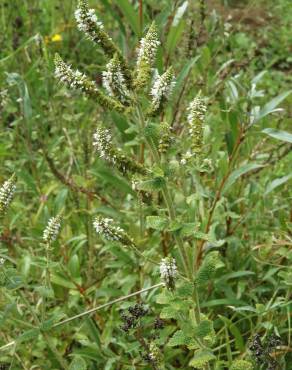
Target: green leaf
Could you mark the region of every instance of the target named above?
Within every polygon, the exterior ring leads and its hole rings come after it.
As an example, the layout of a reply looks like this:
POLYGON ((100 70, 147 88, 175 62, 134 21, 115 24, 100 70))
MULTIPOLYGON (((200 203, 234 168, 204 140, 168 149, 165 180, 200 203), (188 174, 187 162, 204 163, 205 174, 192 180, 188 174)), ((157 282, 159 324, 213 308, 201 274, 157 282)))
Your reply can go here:
POLYGON ((167 345, 171 347, 183 345, 188 345, 190 341, 190 338, 186 336, 182 330, 177 330, 179 331, 176 331, 169 341, 167 345))
POLYGON ((182 85, 185 79, 188 75, 200 57, 200 55, 199 55, 189 60, 191 61, 188 61, 178 76, 176 80, 176 82, 175 87, 174 87, 172 96, 177 97, 181 88, 182 85))
POLYGON ((235 271, 237 272, 232 272, 221 276, 217 281, 218 284, 218 282, 222 283, 222 281, 226 281, 230 279, 239 278, 248 276, 255 275, 255 272, 249 271, 235 271))
POLYGON ((188 298, 192 297, 193 292, 194 288, 194 284, 189 282, 183 282, 183 284, 179 287, 177 288, 175 292, 179 297, 184 298, 188 298))
POLYGON ((146 218, 146 222, 147 228, 151 228, 157 230, 164 230, 168 224, 168 220, 166 217, 154 216, 149 216, 146 218))
POLYGON ((39 328, 34 328, 36 329, 31 329, 26 331, 17 338, 17 342, 24 342, 29 341, 33 339, 37 339, 37 338, 40 333, 40 332, 39 328))
POLYGON ((208 307, 221 306, 221 305, 225 306, 229 305, 231 306, 235 306, 246 305, 246 301, 245 303, 244 301, 232 298, 228 298, 230 299, 217 299, 205 302, 204 301, 201 305, 202 308, 208 307))
POLYGON ((135 12, 133 8, 133 7, 128 0, 115 0, 116 5, 118 6, 124 15, 126 19, 126 20, 130 25, 132 29, 137 36, 140 36, 139 22, 138 13, 135 12))
POLYGON ((87 370, 87 365, 85 361, 82 357, 78 356, 75 356, 69 367, 69 370, 87 370))
POLYGON ((59 274, 53 274, 51 277, 51 282, 57 285, 59 285, 66 288, 72 289, 76 289, 75 285, 71 282, 65 277, 64 277, 59 274))
POLYGON ((80 277, 80 266, 79 259, 77 253, 70 258, 68 265, 68 268, 72 276, 72 277, 76 278, 80 277))
POLYGON ((285 99, 289 96, 292 91, 292 90, 290 90, 288 91, 283 93, 279 95, 266 104, 263 108, 259 111, 254 120, 254 123, 258 121, 263 118, 269 114, 279 110, 275 108, 285 99))
POLYGON ((210 280, 213 276, 217 267, 220 263, 219 255, 218 252, 212 252, 208 254, 207 255, 204 260, 198 271, 196 278, 196 282, 198 286, 201 286, 210 281, 210 280))
POLYGON ((199 323, 199 324, 195 329, 195 333, 194 333, 196 337, 198 337, 202 339, 208 335, 212 333, 213 329, 213 325, 212 321, 208 320, 204 320, 199 323))
POLYGON ((175 49, 183 33, 184 27, 184 23, 182 18, 188 6, 188 1, 186 1, 178 8, 173 20, 171 28, 167 38, 166 45, 166 49, 169 54, 171 54, 175 49))
POLYGON ((215 355, 210 351, 208 350, 200 350, 196 352, 194 358, 190 361, 189 365, 197 369, 204 369, 205 365, 206 365, 211 361, 216 359, 215 355))
POLYGON ((269 194, 271 192, 276 188, 285 183, 292 178, 292 174, 285 176, 274 180, 270 183, 267 185, 266 190, 264 194, 265 195, 269 194))
POLYGON ((292 143, 292 134, 285 131, 278 130, 271 128, 267 128, 263 130, 262 131, 262 132, 276 139, 290 143, 292 143))
POLYGON ((161 293, 156 296, 156 302, 159 304, 167 304, 171 302, 174 299, 172 294, 166 289, 164 289, 161 293))
POLYGON ((169 307, 164 307, 162 311, 161 312, 160 317, 163 319, 177 319, 179 315, 178 316, 178 311, 171 306, 167 306, 169 307))
POLYGON ((243 360, 237 360, 232 363, 230 370, 253 370, 254 368, 251 362, 250 362, 243 360))
POLYGON ((223 189, 222 194, 230 188, 235 182, 238 178, 246 173, 255 169, 263 167, 264 166, 256 163, 248 163, 250 164, 246 164, 232 172, 225 184, 225 185, 223 189))

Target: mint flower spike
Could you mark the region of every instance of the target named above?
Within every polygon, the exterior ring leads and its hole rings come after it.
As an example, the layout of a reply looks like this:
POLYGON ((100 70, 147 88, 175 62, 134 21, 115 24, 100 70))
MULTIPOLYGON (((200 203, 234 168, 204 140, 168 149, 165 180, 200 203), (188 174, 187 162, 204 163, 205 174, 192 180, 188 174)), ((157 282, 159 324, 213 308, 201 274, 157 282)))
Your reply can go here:
POLYGON ((100 125, 93 136, 93 145, 95 149, 98 153, 100 157, 109 163, 115 166, 119 170, 123 173, 135 173, 146 174, 146 170, 143 166, 131 158, 127 157, 122 151, 114 147, 113 142, 112 136, 109 130, 100 125))
POLYGON ((49 245, 56 240, 59 234, 61 226, 61 215, 57 215, 56 217, 52 217, 50 218, 46 227, 44 230, 43 235, 43 239, 46 244, 49 245))
POLYGON ((154 65, 158 47, 159 47, 160 43, 158 36, 157 28, 154 22, 153 22, 150 27, 145 37, 141 39, 138 51, 137 62, 137 69, 136 78, 134 84, 136 88, 140 88, 146 85, 150 78, 153 65, 154 65))
POLYGON ((175 85, 175 80, 172 67, 170 67, 162 76, 158 75, 154 77, 154 81, 153 86, 150 93, 152 97, 151 107, 149 115, 154 116, 160 113, 165 103, 169 98, 175 85))
POLYGON ((192 151, 196 156, 200 155, 202 151, 203 141, 203 132, 204 126, 203 126, 205 118, 206 110, 207 109, 203 99, 198 96, 193 99, 193 101, 189 105, 187 109, 188 113, 187 119, 189 128, 188 131, 192 141, 192 151))
POLYGON ((95 13, 95 10, 89 8, 87 0, 79 0, 77 8, 75 12, 75 17, 77 24, 79 30, 85 33, 87 38, 98 44, 102 48, 104 52, 109 58, 113 58, 116 53, 119 60, 126 79, 127 86, 130 87, 132 78, 127 64, 120 51, 111 38, 104 29, 103 23, 99 21, 95 13))
POLYGON ((16 188, 16 176, 13 174, 8 180, 4 182, 0 189, 0 216, 4 216, 8 209, 12 201, 16 188))
POLYGON ((177 277, 178 273, 175 259, 171 257, 166 257, 161 260, 160 265, 160 272, 161 278, 165 283, 166 287, 172 291, 175 287, 175 281, 177 277))
POLYGON ((122 104, 114 99, 107 96, 100 91, 94 81, 90 80, 86 75, 77 70, 73 70, 70 65, 66 64, 60 56, 57 53, 54 60, 55 64, 55 77, 61 82, 68 86, 67 87, 81 91, 90 97, 96 99, 100 105, 109 109, 110 110, 116 110, 120 112, 124 112, 125 108, 122 104))
POLYGON ((110 61, 106 66, 107 70, 102 73, 103 86, 107 91, 111 97, 115 97, 117 99, 123 104, 128 104, 129 102, 130 95, 129 91, 127 87, 126 81, 122 71, 121 64, 116 54, 115 54, 114 58, 110 60, 110 61))
POLYGON ((113 219, 110 218, 96 217, 93 222, 93 226, 97 234, 101 235, 102 236, 107 240, 112 241, 116 241, 126 246, 131 246, 133 245, 133 241, 128 235, 125 231, 125 230, 115 224, 113 219))

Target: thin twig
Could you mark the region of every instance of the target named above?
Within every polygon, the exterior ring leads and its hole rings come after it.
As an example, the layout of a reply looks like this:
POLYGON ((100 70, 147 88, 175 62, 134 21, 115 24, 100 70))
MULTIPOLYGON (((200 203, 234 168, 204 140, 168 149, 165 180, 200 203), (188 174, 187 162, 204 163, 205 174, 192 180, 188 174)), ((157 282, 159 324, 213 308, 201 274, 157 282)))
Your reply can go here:
MULTIPOLYGON (((102 309, 112 305, 119 302, 126 300, 136 295, 138 295, 148 291, 159 287, 164 286, 164 283, 159 283, 150 287, 142 289, 133 293, 123 296, 111 301, 99 306, 95 307, 91 309, 76 315, 68 318, 55 324, 50 329, 54 329, 79 318, 81 318, 102 309)), ((11 342, 1 347, 0 346, 0 351, 2 351, 12 346, 16 343, 16 340, 15 340, 11 342)))
POLYGON ((45 152, 44 151, 44 155, 47 162, 51 170, 51 171, 56 178, 65 185, 69 187, 72 191, 77 192, 83 193, 84 194, 91 199, 95 198, 99 199, 102 203, 107 204, 114 208, 112 204, 104 197, 97 193, 96 191, 90 190, 78 185, 74 182, 72 178, 64 176, 56 167, 54 162, 52 158, 45 152))

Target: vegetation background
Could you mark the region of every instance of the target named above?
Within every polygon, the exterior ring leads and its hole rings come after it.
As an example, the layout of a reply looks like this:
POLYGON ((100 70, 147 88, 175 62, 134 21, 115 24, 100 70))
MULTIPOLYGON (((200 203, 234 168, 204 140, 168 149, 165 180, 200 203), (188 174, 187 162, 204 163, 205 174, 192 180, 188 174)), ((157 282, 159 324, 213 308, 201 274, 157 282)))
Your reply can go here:
MULTIPOLYGON (((95 102, 58 84, 54 76, 54 55, 57 51, 62 58, 92 77, 100 87, 107 57, 77 30, 74 18, 75 0, 0 0, 0 105, 1 119, 0 142, 0 179, 2 183, 15 173, 18 180, 15 199, 1 224, 0 256, 6 260, 1 272, 0 303, 0 347, 16 339, 13 345, 0 351, 0 368, 15 369, 136 369, 152 369, 146 358, 152 341, 151 323, 160 316, 166 322, 154 344, 162 358, 160 366, 166 369, 238 369, 242 368, 267 369, 271 364, 257 362, 249 345, 257 333, 264 342, 273 333, 282 339, 267 357, 277 360, 271 369, 292 370, 291 323, 292 302, 291 297, 292 274, 291 147, 291 79, 292 13, 290 0, 160 1, 97 0, 89 2, 104 23, 106 29, 135 69, 136 50, 140 40, 154 19, 158 27, 161 43, 156 63, 159 73, 171 64, 178 79, 164 118, 173 126, 177 144, 167 157, 173 167, 172 195, 179 215, 176 224, 164 225, 165 210, 159 191, 153 194, 154 203, 141 203, 129 179, 100 159, 92 149, 92 136, 99 120, 114 128, 116 142, 129 154, 136 153, 141 142, 133 121, 116 112, 106 112, 95 102), (174 334, 185 332, 176 319, 181 313, 188 326, 188 297, 181 290, 174 303, 168 292, 159 287, 54 329, 52 324, 94 307, 160 282, 159 269, 147 262, 147 258, 159 260, 170 253, 176 256, 173 234, 183 228, 186 243, 200 243, 207 238, 198 233, 204 232, 212 204, 218 196, 207 239, 207 247, 219 250, 220 261, 212 278, 200 291, 201 312, 213 323, 212 347, 200 364, 195 354, 198 349, 174 334), (199 92, 208 99, 204 137, 204 154, 211 166, 201 171, 190 168, 184 173, 177 154, 186 139, 180 130, 186 120, 186 106, 199 92), (91 219, 98 214, 113 218, 137 240, 143 258, 114 243, 107 242, 96 236, 91 219), (61 212, 63 216, 61 234, 51 249, 49 265, 51 289, 45 285, 46 252, 42 237, 49 218, 61 212), (139 302, 149 309, 144 325, 127 333, 123 332, 120 308, 125 310, 139 302), (42 317, 42 301, 48 301, 42 330, 36 329, 35 315, 42 317), (242 139, 242 123, 251 122, 252 115, 256 122, 242 139), (239 142, 240 147, 234 159, 234 150, 239 142), (226 174, 223 191, 218 192, 226 174), (197 234, 190 232, 198 225, 197 234)), ((146 150, 146 163, 151 167, 150 153, 146 150)))

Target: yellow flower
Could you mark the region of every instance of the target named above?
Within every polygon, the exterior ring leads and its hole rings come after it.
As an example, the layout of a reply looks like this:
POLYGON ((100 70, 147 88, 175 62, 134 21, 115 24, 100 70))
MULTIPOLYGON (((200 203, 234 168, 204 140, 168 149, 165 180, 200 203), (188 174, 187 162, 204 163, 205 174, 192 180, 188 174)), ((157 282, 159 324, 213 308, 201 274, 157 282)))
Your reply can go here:
POLYGON ((62 36, 59 34, 54 34, 51 38, 51 42, 61 42, 62 40, 62 36))

